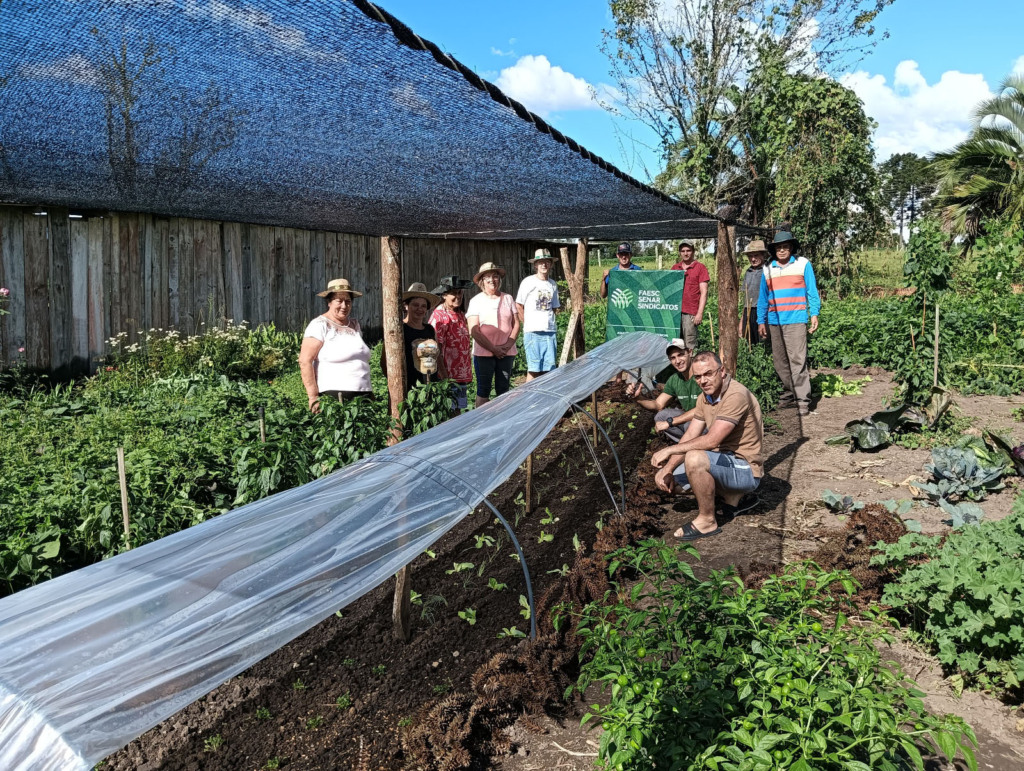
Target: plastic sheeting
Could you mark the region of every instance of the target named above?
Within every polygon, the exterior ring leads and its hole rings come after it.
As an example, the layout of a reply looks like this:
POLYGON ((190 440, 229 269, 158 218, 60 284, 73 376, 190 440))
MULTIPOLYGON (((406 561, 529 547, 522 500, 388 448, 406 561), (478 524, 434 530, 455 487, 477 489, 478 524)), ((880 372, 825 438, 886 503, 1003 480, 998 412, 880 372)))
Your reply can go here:
POLYGON ((665 339, 649 333, 633 333, 607 343, 575 361, 474 410, 324 478, 240 508, 173 535, 0 600, 0 770, 84 770, 388 579, 452 528, 490 492, 509 477, 557 423, 569 403, 583 399, 621 369, 665 364, 665 339))

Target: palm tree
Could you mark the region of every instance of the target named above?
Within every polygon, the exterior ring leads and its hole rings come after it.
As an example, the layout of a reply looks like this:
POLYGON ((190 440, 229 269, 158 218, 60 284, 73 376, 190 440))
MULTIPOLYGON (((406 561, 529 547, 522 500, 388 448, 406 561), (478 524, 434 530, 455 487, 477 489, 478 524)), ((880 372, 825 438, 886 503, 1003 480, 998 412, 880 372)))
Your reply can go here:
POLYGON ((951 150, 933 156, 934 168, 939 178, 939 197, 937 201, 946 227, 953 235, 964 235, 969 246, 977 236, 985 218, 1005 218, 1015 230, 1024 227, 1024 75, 1011 75, 1002 83, 999 95, 982 103, 975 111, 974 128, 969 138, 951 150))

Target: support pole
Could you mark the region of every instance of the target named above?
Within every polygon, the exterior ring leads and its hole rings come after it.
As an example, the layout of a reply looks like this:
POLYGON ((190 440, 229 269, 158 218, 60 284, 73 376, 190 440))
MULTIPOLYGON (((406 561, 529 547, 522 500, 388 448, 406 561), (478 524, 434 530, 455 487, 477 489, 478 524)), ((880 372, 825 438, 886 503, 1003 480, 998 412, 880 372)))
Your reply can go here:
POLYGON ((130 521, 128 503, 128 496, 126 478, 125 455, 123 447, 118 447, 116 451, 122 510, 123 524, 126 548, 131 548, 130 539, 130 521))
POLYGON ((266 444, 266 434, 265 411, 264 405, 260 405, 258 409, 259 419, 260 439, 262 444, 266 444))
POLYGON ((563 271, 569 287, 571 314, 559 360, 559 366, 566 364, 571 351, 574 358, 579 357, 584 351, 585 342, 584 327, 584 302, 583 279, 586 273, 587 251, 585 239, 581 239, 577 247, 576 262, 574 266, 570 260, 568 247, 560 247, 560 254, 563 271))
POLYGON ((939 359, 940 316, 939 302, 935 302, 935 309, 934 343, 933 364, 933 387, 937 387, 938 383, 939 359))
POLYGON ((599 422, 597 394, 595 391, 591 398, 591 413, 594 417, 593 436, 593 442, 596 448, 598 440, 598 430, 599 422))
POLYGON ((734 230, 720 220, 717 229, 716 254, 717 270, 719 335, 721 356, 725 370, 732 375, 736 374, 738 354, 738 333, 736 321, 736 312, 738 305, 738 271, 734 248, 734 230))
MULTIPOLYGON (((388 390, 393 429, 388 441, 389 447, 402 440, 402 430, 399 407, 404 398, 406 377, 401 305, 401 242, 397 237, 383 236, 380 241, 381 250, 380 255, 382 287, 384 350, 388 366, 388 390)), ((395 638, 407 642, 411 636, 411 597, 410 568, 406 566, 397 572, 393 608, 393 634, 395 638)))
POLYGON ((579 309, 579 319, 577 327, 577 333, 574 343, 574 358, 578 358, 585 353, 585 316, 584 281, 587 271, 588 239, 578 239, 576 262, 574 270, 575 275, 574 285, 570 288, 575 290, 575 297, 573 297, 573 306, 579 309))

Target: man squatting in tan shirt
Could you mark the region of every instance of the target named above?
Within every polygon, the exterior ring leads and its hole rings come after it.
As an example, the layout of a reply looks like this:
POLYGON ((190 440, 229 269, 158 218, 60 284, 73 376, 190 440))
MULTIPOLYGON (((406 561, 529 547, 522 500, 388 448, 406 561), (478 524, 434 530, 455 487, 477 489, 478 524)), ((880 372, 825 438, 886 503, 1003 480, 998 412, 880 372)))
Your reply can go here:
POLYGON ((722 516, 727 520, 754 504, 739 506, 744 494, 754 492, 759 486, 763 472, 762 442, 763 438, 762 414, 758 401, 750 391, 726 373, 721 361, 714 352, 697 353, 691 364, 691 375, 704 393, 698 398, 694 416, 679 443, 662 449, 652 456, 652 465, 657 468, 656 485, 670 494, 678 487, 691 487, 697 499, 699 512, 696 518, 675 532, 674 536, 688 542, 721 533, 716 516, 715 497, 722 497, 722 516))

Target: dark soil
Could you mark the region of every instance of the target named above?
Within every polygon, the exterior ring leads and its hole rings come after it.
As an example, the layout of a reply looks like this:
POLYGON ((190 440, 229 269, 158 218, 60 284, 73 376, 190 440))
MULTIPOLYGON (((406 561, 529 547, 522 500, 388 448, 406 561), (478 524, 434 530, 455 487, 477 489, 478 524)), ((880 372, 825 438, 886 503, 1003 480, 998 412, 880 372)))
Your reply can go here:
MULTIPOLYGON (((412 586, 422 604, 413 604, 414 630, 409 644, 394 640, 391 621, 393 582, 389 581, 237 677, 108 758, 103 768, 121 771, 151 769, 258 769, 274 763, 288 769, 403 768, 412 760, 403 745, 424 750, 424 731, 416 733, 433 707, 434 724, 443 722, 457 734, 472 734, 472 752, 507 751, 511 742, 464 725, 512 723, 530 699, 525 692, 510 705, 477 704, 479 695, 499 689, 487 677, 525 674, 513 654, 534 644, 498 636, 508 627, 529 632, 529 623, 520 613, 520 594, 525 594, 522 571, 502 528, 485 508, 470 516, 432 548, 437 557, 420 556, 412 565, 412 586), (476 548, 476 535, 490 535, 502 548, 476 548), (474 562, 475 569, 448 575, 455 562, 474 562), (473 626, 456 614, 469 607, 477 612, 473 626), (497 591, 487 587, 490 577, 507 587, 497 591), (476 569, 490 559, 481 576, 476 569)), ((605 545, 630 537, 626 523, 618 522, 609 495, 576 424, 563 420, 534 454, 534 507, 529 515, 517 500, 524 488, 522 469, 490 496, 494 504, 513 524, 530 568, 536 598, 547 607, 585 589, 583 576, 597 564, 603 578, 603 559, 595 557, 589 569, 581 568, 598 536, 595 524, 602 522, 605 545), (552 541, 539 542, 541 531, 555 535, 552 541), (574 535, 584 547, 576 553, 574 535)), ((647 449, 652 422, 650 414, 622 402, 617 388, 603 390, 598 411, 627 471, 634 468, 647 449)), ((576 653, 558 654, 549 638, 546 688, 536 681, 540 672, 528 673, 534 701, 564 688, 570 675, 561 670, 576 653)), ((607 449, 597 448, 609 483, 618 496, 618 473, 607 449)), ((528 658, 544 660, 535 648, 528 658)))

